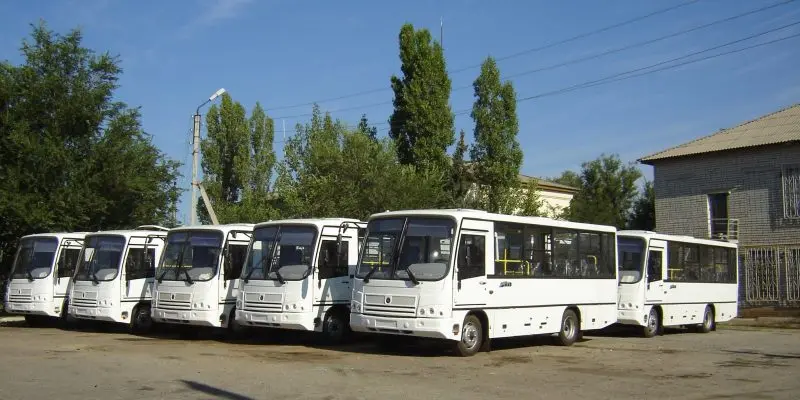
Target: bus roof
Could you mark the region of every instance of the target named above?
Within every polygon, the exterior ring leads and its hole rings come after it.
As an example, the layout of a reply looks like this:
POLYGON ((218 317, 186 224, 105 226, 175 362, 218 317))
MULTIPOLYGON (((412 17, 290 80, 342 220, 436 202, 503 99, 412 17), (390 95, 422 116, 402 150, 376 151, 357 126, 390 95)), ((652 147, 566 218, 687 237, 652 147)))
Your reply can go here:
POLYGON ((618 230, 618 236, 637 237, 647 239, 655 239, 669 241, 678 241, 686 243, 694 243, 715 246, 735 248, 739 246, 737 244, 729 241, 699 238, 686 235, 674 235, 659 233, 651 231, 639 230, 618 230))
POLYGON ((199 231, 217 231, 226 234, 232 231, 252 231, 256 224, 248 223, 232 223, 230 224, 208 225, 196 225, 182 226, 170 229, 170 232, 199 231))
POLYGON ((408 210, 388 211, 371 215, 368 219, 383 218, 395 216, 443 216, 453 218, 457 220, 466 219, 472 219, 499 222, 540 225, 558 227, 568 229, 583 229, 607 232, 616 232, 617 230, 615 226, 581 223, 553 219, 545 217, 538 217, 520 216, 492 213, 480 210, 468 209, 421 209, 417 210, 408 210))
POLYGON ((254 229, 268 226, 292 224, 307 225, 312 225, 319 228, 323 226, 332 226, 330 225, 338 226, 345 222, 354 223, 365 223, 357 219, 349 218, 302 218, 300 219, 291 219, 275 220, 259 223, 255 225, 254 229))
POLYGON ((49 233, 39 233, 26 235, 22 237, 22 239, 33 238, 55 238, 59 240, 66 239, 83 239, 89 232, 51 232, 49 233))

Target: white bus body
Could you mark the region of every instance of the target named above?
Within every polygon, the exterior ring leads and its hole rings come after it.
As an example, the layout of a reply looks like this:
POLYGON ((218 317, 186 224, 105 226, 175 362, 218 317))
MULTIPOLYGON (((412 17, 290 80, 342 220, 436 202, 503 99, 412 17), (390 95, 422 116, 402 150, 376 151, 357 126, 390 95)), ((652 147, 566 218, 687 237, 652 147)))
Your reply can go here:
POLYGON ((152 322, 150 314, 155 267, 164 247, 167 228, 144 226, 133 230, 104 231, 87 234, 73 281, 70 297, 69 314, 77 319, 127 323, 135 332, 149 329, 152 322))
POLYGON ((21 238, 15 258, 7 288, 5 309, 11 314, 23 314, 28 322, 34 323, 41 317, 65 318, 67 314, 68 294, 71 281, 86 232, 74 233, 49 233, 28 235, 21 238))
POLYGON ((353 330, 361 332, 434 338, 451 340, 459 356, 468 356, 489 347, 489 339, 507 337, 558 333, 562 344, 570 345, 580 337, 582 330, 601 329, 616 322, 617 295, 615 227, 558 221, 546 218, 502 215, 473 210, 410 210, 375 214, 370 217, 354 284, 350 323, 353 330))
POLYGON ((232 319, 239 288, 239 277, 247 252, 254 224, 227 224, 225 225, 206 225, 175 228, 169 231, 165 250, 156 273, 152 314, 154 321, 165 323, 223 328, 234 328, 229 323, 232 319))
POLYGON ((330 342, 336 343, 344 339, 348 331, 348 321, 352 279, 359 250, 359 233, 365 225, 356 219, 334 218, 302 219, 273 221, 259 224, 254 228, 251 246, 241 277, 242 285, 237 302, 236 318, 238 323, 247 326, 278 328, 322 332, 330 342))
POLYGON ((732 320, 738 314, 738 246, 733 243, 722 241, 661 234, 644 231, 618 231, 619 269, 619 314, 618 319, 621 324, 641 326, 645 337, 651 337, 660 333, 663 327, 682 326, 697 326, 701 332, 708 332, 715 329, 716 322, 732 320))

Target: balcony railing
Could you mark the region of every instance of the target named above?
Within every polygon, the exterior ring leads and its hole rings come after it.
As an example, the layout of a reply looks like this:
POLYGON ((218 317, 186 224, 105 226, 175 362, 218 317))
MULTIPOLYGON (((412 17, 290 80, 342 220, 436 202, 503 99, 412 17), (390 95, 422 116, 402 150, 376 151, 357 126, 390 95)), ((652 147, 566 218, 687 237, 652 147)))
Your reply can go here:
POLYGON ((710 238, 712 239, 732 241, 738 241, 739 237, 739 220, 734 218, 716 218, 710 220, 710 238))

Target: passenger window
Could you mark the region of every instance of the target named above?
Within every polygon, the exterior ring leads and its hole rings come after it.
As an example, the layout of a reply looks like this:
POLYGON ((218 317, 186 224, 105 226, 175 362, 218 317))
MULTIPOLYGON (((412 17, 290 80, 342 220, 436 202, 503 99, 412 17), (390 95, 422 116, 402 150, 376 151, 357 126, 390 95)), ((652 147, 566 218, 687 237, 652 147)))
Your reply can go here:
POLYGON ((649 251, 648 258, 647 278, 648 282, 658 281, 662 280, 662 253, 659 251, 649 251))
POLYGON ((462 235, 459 246, 458 263, 458 280, 480 277, 485 275, 485 240, 484 236, 472 235, 462 235))
POLYGON ((80 249, 63 249, 60 256, 58 263, 58 267, 57 278, 71 278, 74 274, 77 262, 80 255, 80 249))
POLYGON ((349 242, 344 240, 341 243, 341 251, 339 254, 336 240, 328 240, 323 241, 318 259, 319 279, 329 279, 348 275, 348 264, 349 242))
POLYGON ((244 245, 228 245, 228 253, 225 262, 225 268, 224 270, 225 280, 234 280, 240 278, 247 252, 248 246, 244 245))
POLYGON ((128 253, 125 264, 126 272, 126 280, 132 280, 148 278, 155 276, 155 249, 150 248, 147 252, 147 259, 144 258, 145 253, 143 248, 133 248, 128 251, 128 253))

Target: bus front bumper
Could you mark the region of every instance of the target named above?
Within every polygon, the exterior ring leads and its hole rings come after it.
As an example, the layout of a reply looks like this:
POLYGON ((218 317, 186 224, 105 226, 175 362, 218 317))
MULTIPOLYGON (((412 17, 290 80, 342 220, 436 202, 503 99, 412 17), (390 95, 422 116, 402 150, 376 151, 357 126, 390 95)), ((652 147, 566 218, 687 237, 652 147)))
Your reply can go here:
POLYGON ((223 312, 218 309, 210 310, 169 310, 158 308, 153 308, 151 312, 152 319, 156 322, 163 323, 198 326, 211 327, 222 327, 221 314, 223 312))
POLYGON ((296 313, 271 313, 257 312, 241 310, 236 310, 236 320, 239 324, 247 326, 268 327, 296 330, 313 331, 317 330, 314 322, 315 318, 314 314, 310 312, 296 313))
POLYGON ((645 316, 646 314, 640 310, 618 309, 618 313, 617 322, 621 324, 628 325, 642 326, 646 326, 645 316))
POLYGON ((38 315, 52 317, 59 317, 61 313, 55 311, 53 303, 49 301, 44 302, 42 301, 35 301, 33 302, 9 302, 5 305, 6 311, 12 314, 34 315, 38 315))
POLYGON ((115 316, 113 312, 114 308, 98 307, 82 307, 69 305, 69 314, 74 317, 81 319, 114 322, 128 322, 126 321, 122 321, 119 315, 115 316))
POLYGON ((446 318, 442 319, 434 318, 405 318, 378 316, 367 315, 358 313, 350 313, 350 326, 353 331, 371 333, 380 333, 421 337, 427 338, 456 340, 460 337, 460 328, 453 333, 454 325, 451 319, 446 318))

